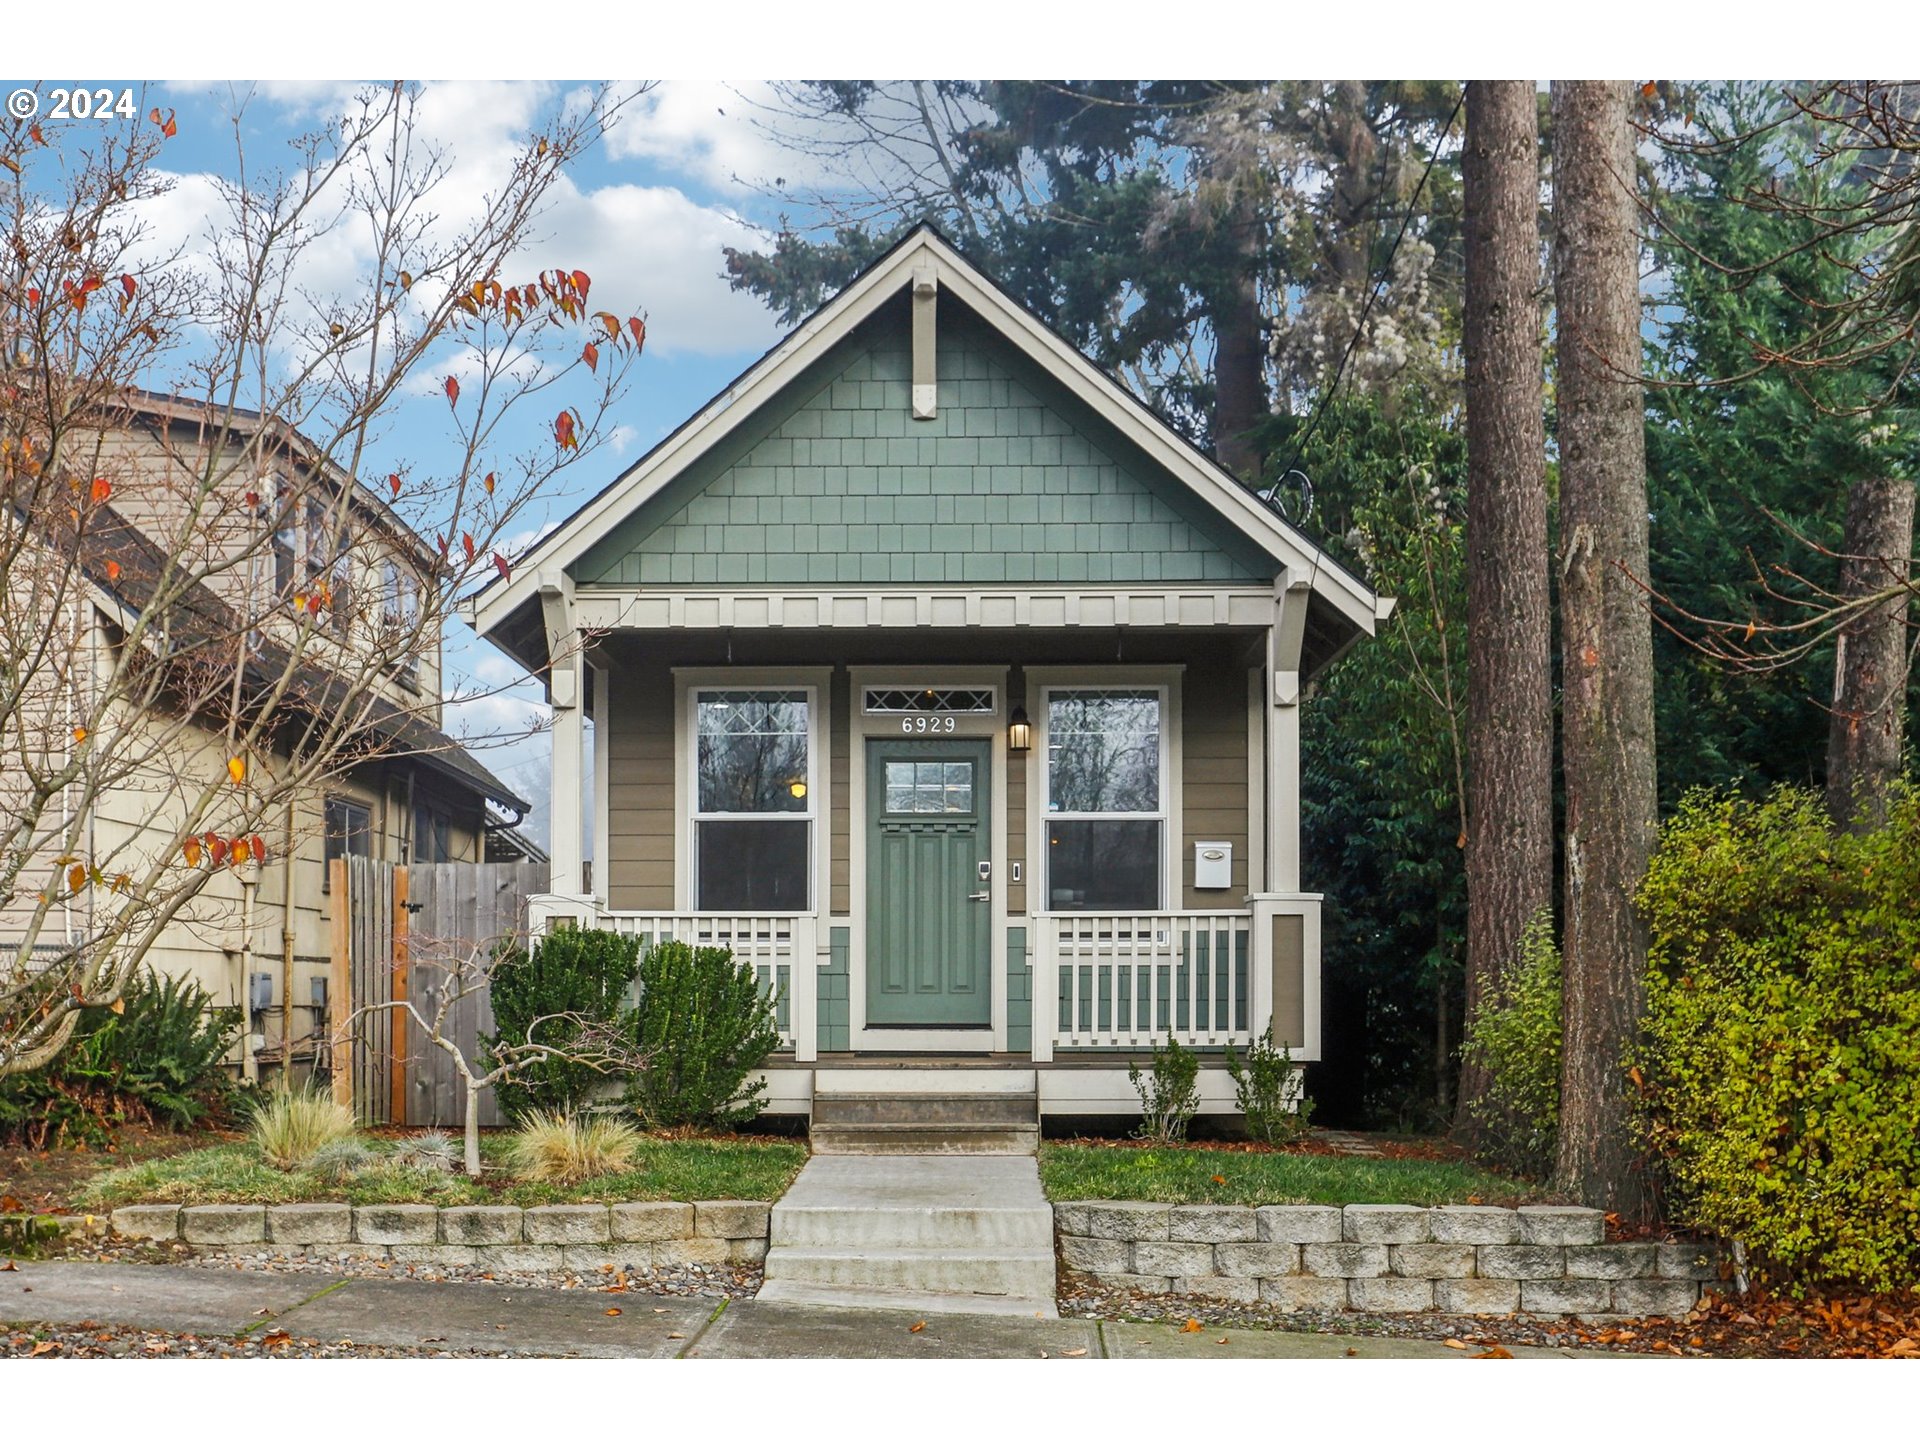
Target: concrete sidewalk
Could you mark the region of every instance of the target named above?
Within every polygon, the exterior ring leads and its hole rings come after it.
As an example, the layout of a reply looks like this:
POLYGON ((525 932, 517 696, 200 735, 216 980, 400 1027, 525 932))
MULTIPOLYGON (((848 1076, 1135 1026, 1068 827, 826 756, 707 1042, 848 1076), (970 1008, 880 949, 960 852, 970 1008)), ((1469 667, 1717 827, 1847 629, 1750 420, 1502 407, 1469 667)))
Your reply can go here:
MULTIPOLYGON (((555 1290, 394 1279, 347 1279, 153 1265, 49 1261, 0 1272, 0 1322, 69 1324, 81 1321, 203 1335, 243 1335, 275 1327, 312 1340, 478 1352, 497 1356, 880 1358, 1464 1358, 1471 1354, 1437 1342, 1325 1334, 1213 1329, 1186 1335, 1169 1326, 1058 1319, 817 1308, 751 1300, 720 1304, 707 1300, 588 1290, 555 1290)), ((1581 1352, 1522 1349, 1515 1358, 1576 1358, 1581 1352)))

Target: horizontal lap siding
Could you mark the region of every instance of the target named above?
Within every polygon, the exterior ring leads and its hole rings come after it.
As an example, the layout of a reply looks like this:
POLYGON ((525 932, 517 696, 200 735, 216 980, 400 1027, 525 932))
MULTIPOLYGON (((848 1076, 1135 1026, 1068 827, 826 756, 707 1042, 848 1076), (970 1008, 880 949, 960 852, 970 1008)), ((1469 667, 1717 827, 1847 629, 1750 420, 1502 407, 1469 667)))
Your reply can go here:
POLYGON ((1240 909, 1248 892, 1249 828, 1247 785, 1248 763, 1247 681, 1244 668, 1209 657, 1188 667, 1183 682, 1182 854, 1178 858, 1185 909, 1240 909), (1200 841, 1230 843, 1233 847, 1232 886, 1224 890, 1196 890, 1193 884, 1193 845, 1200 841))
POLYGON ((674 908, 674 789, 673 678, 666 664, 625 662, 613 669, 610 714, 608 797, 609 809, 608 904, 616 910, 670 910, 674 908))

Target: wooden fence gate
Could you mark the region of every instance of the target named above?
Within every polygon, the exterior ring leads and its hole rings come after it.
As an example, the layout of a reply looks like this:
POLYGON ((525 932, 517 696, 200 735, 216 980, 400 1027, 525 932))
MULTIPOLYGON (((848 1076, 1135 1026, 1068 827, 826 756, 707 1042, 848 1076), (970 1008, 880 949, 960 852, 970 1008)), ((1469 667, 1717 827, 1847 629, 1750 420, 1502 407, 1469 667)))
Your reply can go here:
MULTIPOLYGON (((463 957, 487 953, 499 940, 525 931, 527 897, 547 890, 550 869, 545 863, 394 865, 361 857, 332 860, 333 934, 330 1003, 334 1044, 332 1071, 334 1096, 363 1124, 460 1127, 464 1122, 465 1086, 451 1057, 432 1044, 404 1010, 367 1008, 407 999, 430 1022, 463 957)), ((452 1004, 445 1029, 470 1059, 494 1021, 485 988, 452 1004)), ((479 1123, 500 1123, 494 1096, 484 1091, 479 1123)))

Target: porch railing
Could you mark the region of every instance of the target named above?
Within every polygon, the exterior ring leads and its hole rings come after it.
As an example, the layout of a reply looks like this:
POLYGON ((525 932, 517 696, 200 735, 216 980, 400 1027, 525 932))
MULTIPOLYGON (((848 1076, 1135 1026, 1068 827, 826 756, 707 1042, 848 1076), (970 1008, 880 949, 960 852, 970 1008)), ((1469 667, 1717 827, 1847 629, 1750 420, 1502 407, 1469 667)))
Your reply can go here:
POLYGON ((1035 1014, 1053 1019, 1052 1049, 1080 1053, 1114 1047, 1145 1047, 1172 1038, 1191 1046, 1244 1045, 1268 1023, 1256 979, 1254 932, 1250 910, 1148 914, 1041 916, 1035 1014), (1053 971, 1051 987, 1044 971, 1053 971))
POLYGON ((807 915, 700 915, 688 913, 615 911, 588 905, 562 904, 543 917, 537 905, 533 928, 539 933, 561 916, 597 928, 640 937, 644 950, 663 942, 680 941, 695 947, 716 947, 730 950, 736 962, 751 965, 763 992, 773 994, 782 1050, 806 1061, 816 1057, 817 933, 815 917, 807 915))

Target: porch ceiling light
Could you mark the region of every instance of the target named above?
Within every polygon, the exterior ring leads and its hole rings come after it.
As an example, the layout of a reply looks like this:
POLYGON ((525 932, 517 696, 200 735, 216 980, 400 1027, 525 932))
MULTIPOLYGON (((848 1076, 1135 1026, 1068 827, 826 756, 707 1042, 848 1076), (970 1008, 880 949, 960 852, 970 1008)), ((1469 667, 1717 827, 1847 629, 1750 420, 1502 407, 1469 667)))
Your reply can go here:
POLYGON ((1011 713, 1008 734, 1008 748, 1011 753, 1025 753, 1031 748, 1031 729, 1026 711, 1023 706, 1016 706, 1011 713))

